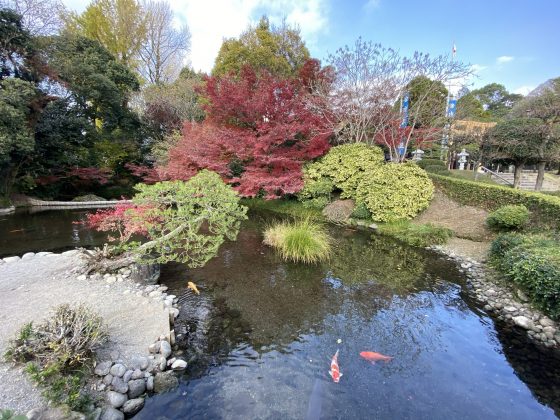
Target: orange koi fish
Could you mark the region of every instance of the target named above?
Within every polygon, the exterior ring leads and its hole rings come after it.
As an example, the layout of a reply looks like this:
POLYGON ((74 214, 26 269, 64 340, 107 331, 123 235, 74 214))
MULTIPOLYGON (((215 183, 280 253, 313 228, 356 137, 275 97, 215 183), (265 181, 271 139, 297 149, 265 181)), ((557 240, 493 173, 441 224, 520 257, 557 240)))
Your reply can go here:
POLYGON ((380 361, 388 362, 393 359, 393 357, 387 356, 380 353, 369 351, 362 351, 361 353, 360 351, 360 356, 373 364, 375 364, 375 362, 380 361))
POLYGON ((192 291, 198 295, 200 294, 200 293, 197 287, 193 282, 189 281, 187 284, 187 287, 192 290, 192 291))
POLYGON ((335 383, 339 383, 340 377, 344 374, 340 373, 340 372, 338 364, 338 357, 339 351, 337 348, 337 350, 331 361, 331 363, 329 373, 335 383))

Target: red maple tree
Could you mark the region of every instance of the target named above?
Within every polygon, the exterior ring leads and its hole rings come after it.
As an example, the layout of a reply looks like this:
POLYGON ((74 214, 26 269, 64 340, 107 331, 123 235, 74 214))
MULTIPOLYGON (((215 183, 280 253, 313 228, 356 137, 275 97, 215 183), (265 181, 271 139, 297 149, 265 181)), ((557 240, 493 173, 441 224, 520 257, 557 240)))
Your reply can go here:
POLYGON ((208 77, 202 92, 207 101, 205 108, 207 119, 201 123, 184 123, 183 137, 169 152, 168 164, 158 169, 162 178, 187 180, 198 171, 204 168, 217 172, 243 196, 252 197, 262 193, 267 199, 277 198, 285 194, 296 193, 303 187, 302 166, 307 161, 321 156, 328 151, 331 132, 322 115, 314 111, 309 92, 309 77, 319 77, 321 73, 305 67, 306 79, 279 79, 267 73, 257 75, 251 68, 245 68, 240 76, 208 77))

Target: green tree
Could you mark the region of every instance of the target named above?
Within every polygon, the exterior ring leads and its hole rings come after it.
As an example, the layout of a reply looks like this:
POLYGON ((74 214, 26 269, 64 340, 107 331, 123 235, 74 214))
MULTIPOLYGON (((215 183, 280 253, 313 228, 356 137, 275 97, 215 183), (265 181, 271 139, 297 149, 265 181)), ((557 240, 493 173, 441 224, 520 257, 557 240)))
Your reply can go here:
POLYGON ((471 91, 458 99, 457 104, 457 108, 455 118, 459 120, 487 121, 491 119, 491 115, 489 111, 485 111, 482 103, 471 91))
POLYGON ((310 55, 300 35, 299 28, 291 27, 285 21, 278 27, 270 24, 268 18, 263 17, 255 27, 251 26, 237 39, 233 38, 224 40, 217 57, 212 73, 215 77, 231 73, 238 74, 244 66, 248 65, 257 71, 265 70, 274 75, 285 77, 297 75, 298 71, 310 55))
POLYGON ((444 121, 448 91, 442 82, 432 80, 426 76, 422 75, 416 77, 410 81, 407 87, 409 95, 410 105, 409 113, 411 121, 419 127, 433 127, 439 125, 444 121))
POLYGON ((22 78, 28 80, 33 80, 33 70, 30 62, 36 55, 36 49, 31 35, 23 26, 22 17, 14 11, 9 9, 0 9, 0 80, 10 77, 22 78))
POLYGON ((504 85, 496 83, 491 83, 481 88, 472 91, 473 96, 482 103, 484 110, 488 111, 490 117, 494 122, 504 118, 515 105, 518 102, 524 97, 519 94, 515 94, 508 92, 504 85))
POLYGON ((537 161, 538 169, 538 174, 535 189, 540 191, 542 188, 546 164, 550 162, 558 162, 560 159, 560 77, 550 81, 548 86, 535 94, 524 98, 518 102, 512 111, 513 115, 520 117, 528 116, 540 120, 544 134, 540 139, 541 141, 535 145, 535 157, 537 161))
POLYGON ((519 117, 502 121, 488 131, 485 147, 489 150, 491 157, 505 161, 515 165, 514 180, 514 188, 519 188, 521 180, 521 175, 523 167, 528 163, 538 160, 536 156, 536 152, 538 145, 542 143, 545 135, 542 122, 536 118, 519 117))
POLYGON ((137 61, 140 50, 146 39, 147 29, 147 15, 140 3, 135 0, 93 0, 82 14, 70 13, 65 16, 66 26, 67 31, 98 41, 102 45, 122 63, 130 69, 137 69, 137 61))

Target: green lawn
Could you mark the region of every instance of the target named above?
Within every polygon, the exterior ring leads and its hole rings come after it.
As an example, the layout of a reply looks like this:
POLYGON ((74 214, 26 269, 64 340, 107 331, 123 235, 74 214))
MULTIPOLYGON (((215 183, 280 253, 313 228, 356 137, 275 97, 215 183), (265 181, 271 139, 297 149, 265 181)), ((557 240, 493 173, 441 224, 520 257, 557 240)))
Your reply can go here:
MULTIPOLYGON (((460 179, 464 179, 472 181, 475 181, 475 177, 476 173, 471 170, 451 170, 452 177, 460 179)), ((499 185, 498 183, 491 179, 489 175, 483 174, 479 174, 477 181, 478 182, 490 184, 499 185)))

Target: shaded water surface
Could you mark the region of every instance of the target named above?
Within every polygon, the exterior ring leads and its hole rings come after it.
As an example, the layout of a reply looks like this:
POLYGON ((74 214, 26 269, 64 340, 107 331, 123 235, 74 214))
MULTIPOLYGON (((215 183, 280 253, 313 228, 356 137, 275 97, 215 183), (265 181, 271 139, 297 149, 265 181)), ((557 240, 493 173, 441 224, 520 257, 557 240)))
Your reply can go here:
MULTIPOLYGON (((454 419, 555 419, 554 410, 560 414, 560 365, 558 354, 529 344, 524 335, 503 325, 497 325, 467 297, 464 291, 464 278, 452 264, 434 254, 401 245, 393 241, 346 229, 332 228, 336 241, 334 254, 329 262, 310 266, 286 263, 262 243, 262 230, 269 221, 253 215, 252 221, 246 222, 236 242, 222 245, 218 256, 201 269, 191 270, 176 264, 163 267, 162 279, 180 299, 181 313, 176 328, 179 344, 189 365, 176 391, 146 399, 146 408, 135 417, 141 419, 454 419), (376 351, 395 357, 391 362, 372 365, 358 356, 362 350, 376 351), (342 376, 340 383, 334 384, 328 375, 330 360, 337 348, 342 376), (193 295, 185 286, 190 279, 201 289, 201 296, 193 295)), ((106 237, 73 223, 84 219, 87 210, 57 211, 0 216, 0 255, 19 255, 29 251, 62 250, 77 246, 99 246, 106 237)))
POLYGON ((14 214, 0 215, 0 257, 20 255, 26 252, 51 251, 63 251, 79 246, 91 248, 102 245, 106 238, 106 234, 93 231, 80 224, 85 218, 86 214, 96 210, 51 210, 35 211, 19 210, 14 214))
POLYGON ((334 255, 329 262, 310 266, 282 262, 262 241, 263 222, 246 222, 236 242, 223 245, 219 254, 202 269, 190 270, 178 264, 164 267, 161 281, 170 287, 170 292, 180 297, 181 313, 176 330, 183 355, 190 363, 177 390, 148 399, 138 419, 302 419, 306 418, 347 419, 393 418, 428 419, 494 418, 523 419, 555 418, 552 408, 558 404, 558 361, 551 352, 545 352, 546 360, 532 345, 521 343, 513 331, 505 331, 498 336, 493 323, 464 293, 464 279, 453 264, 433 254, 348 229, 331 229, 336 242, 334 255), (391 362, 372 365, 358 356, 366 349, 395 357, 391 362), (333 383, 328 374, 330 359, 338 348, 342 377, 339 384, 333 383), (201 296, 193 295, 185 286, 190 279, 201 289, 201 296), (505 355, 500 339, 508 347, 505 355), (522 352, 538 355, 531 359, 522 352))

